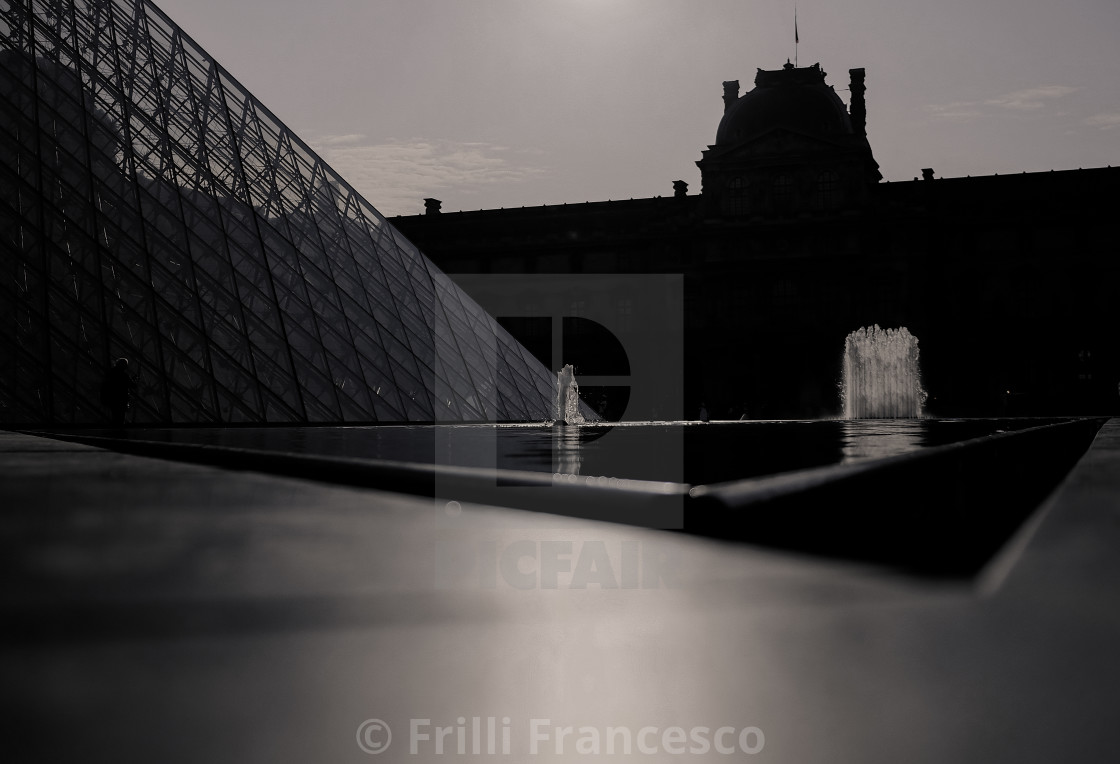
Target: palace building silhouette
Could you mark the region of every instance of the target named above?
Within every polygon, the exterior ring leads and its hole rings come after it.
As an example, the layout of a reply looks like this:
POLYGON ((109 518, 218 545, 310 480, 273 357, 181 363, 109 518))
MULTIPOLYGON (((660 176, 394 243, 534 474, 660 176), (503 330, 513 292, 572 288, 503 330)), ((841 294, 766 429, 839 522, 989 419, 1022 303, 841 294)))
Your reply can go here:
POLYGON ((863 326, 906 327, 919 339, 928 413, 946 416, 1116 412, 1120 359, 1114 296, 1120 273, 1114 213, 1120 198, 1120 169, 1110 168, 941 179, 929 168, 911 182, 883 182, 867 137, 866 72, 850 70, 850 103, 845 107, 818 64, 799 68, 788 63, 777 70, 758 70, 753 88, 740 95, 739 82, 724 82, 724 111, 711 144, 699 159, 703 190, 691 196, 681 180, 668 197, 446 213, 430 198, 424 215, 395 217, 392 222, 448 273, 682 273, 685 277, 685 408, 696 413, 702 404, 717 418, 818 417, 839 413, 840 354, 847 334, 863 326))

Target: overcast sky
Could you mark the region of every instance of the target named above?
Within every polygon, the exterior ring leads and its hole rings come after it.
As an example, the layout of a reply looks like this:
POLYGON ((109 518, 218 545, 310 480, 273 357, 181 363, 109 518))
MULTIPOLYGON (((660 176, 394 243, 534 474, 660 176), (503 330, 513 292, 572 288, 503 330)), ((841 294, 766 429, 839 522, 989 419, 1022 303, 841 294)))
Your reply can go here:
MULTIPOLYGON (((160 7, 386 215, 419 213, 425 196, 441 198, 445 211, 671 195, 673 180, 684 179, 697 194, 701 183, 695 162, 713 138, 722 112, 722 80, 739 79, 743 93, 752 86, 756 68, 778 69, 793 54, 793 0, 156 0, 160 7)), ((942 177, 1103 166, 1120 163, 1120 0, 797 0, 801 67, 819 62, 846 103, 849 68, 867 68, 868 137, 886 180, 909 180, 930 166, 942 177)))

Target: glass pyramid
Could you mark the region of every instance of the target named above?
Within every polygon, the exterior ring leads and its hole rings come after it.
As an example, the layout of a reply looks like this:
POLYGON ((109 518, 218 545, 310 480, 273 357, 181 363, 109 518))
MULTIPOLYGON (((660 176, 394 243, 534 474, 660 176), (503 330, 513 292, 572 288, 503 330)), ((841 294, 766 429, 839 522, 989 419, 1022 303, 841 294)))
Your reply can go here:
POLYGON ((383 217, 153 4, 144 0, 0 0, 0 423, 86 423, 106 420, 98 395, 111 359, 124 356, 137 383, 133 423, 453 421, 547 419, 553 410, 555 377, 389 224, 383 217))

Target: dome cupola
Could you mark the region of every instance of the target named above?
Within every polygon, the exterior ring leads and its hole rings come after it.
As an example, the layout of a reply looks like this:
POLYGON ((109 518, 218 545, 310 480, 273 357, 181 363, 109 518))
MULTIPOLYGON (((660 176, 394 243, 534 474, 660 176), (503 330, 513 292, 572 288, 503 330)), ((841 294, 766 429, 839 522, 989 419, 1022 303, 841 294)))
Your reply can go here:
POLYGON ((868 189, 882 178, 866 136, 865 70, 851 68, 850 110, 828 83, 819 63, 802 69, 788 62, 780 70, 757 70, 754 88, 740 97, 738 80, 723 82, 724 111, 714 140, 697 163, 702 175, 702 194, 709 220, 746 219, 832 213, 864 205, 868 197, 868 189))
POLYGON ((820 137, 850 135, 855 132, 846 107, 833 88, 825 83, 826 74, 818 64, 798 69, 788 62, 782 69, 769 71, 758 69, 754 88, 739 98, 728 98, 725 92, 725 112, 717 130, 715 145, 722 146, 735 144, 778 127, 820 137))

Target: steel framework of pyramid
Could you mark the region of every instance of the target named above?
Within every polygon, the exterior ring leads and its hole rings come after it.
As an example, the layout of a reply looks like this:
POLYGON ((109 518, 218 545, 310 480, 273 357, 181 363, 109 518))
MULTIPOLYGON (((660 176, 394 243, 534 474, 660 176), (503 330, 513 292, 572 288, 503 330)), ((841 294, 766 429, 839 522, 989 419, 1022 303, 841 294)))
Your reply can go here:
POLYGON ((132 422, 337 422, 548 419, 554 407, 555 377, 389 224, 380 214, 155 6, 145 0, 0 0, 0 327, 0 422, 81 423, 105 420, 98 392, 111 358, 127 357, 138 387, 132 422))

